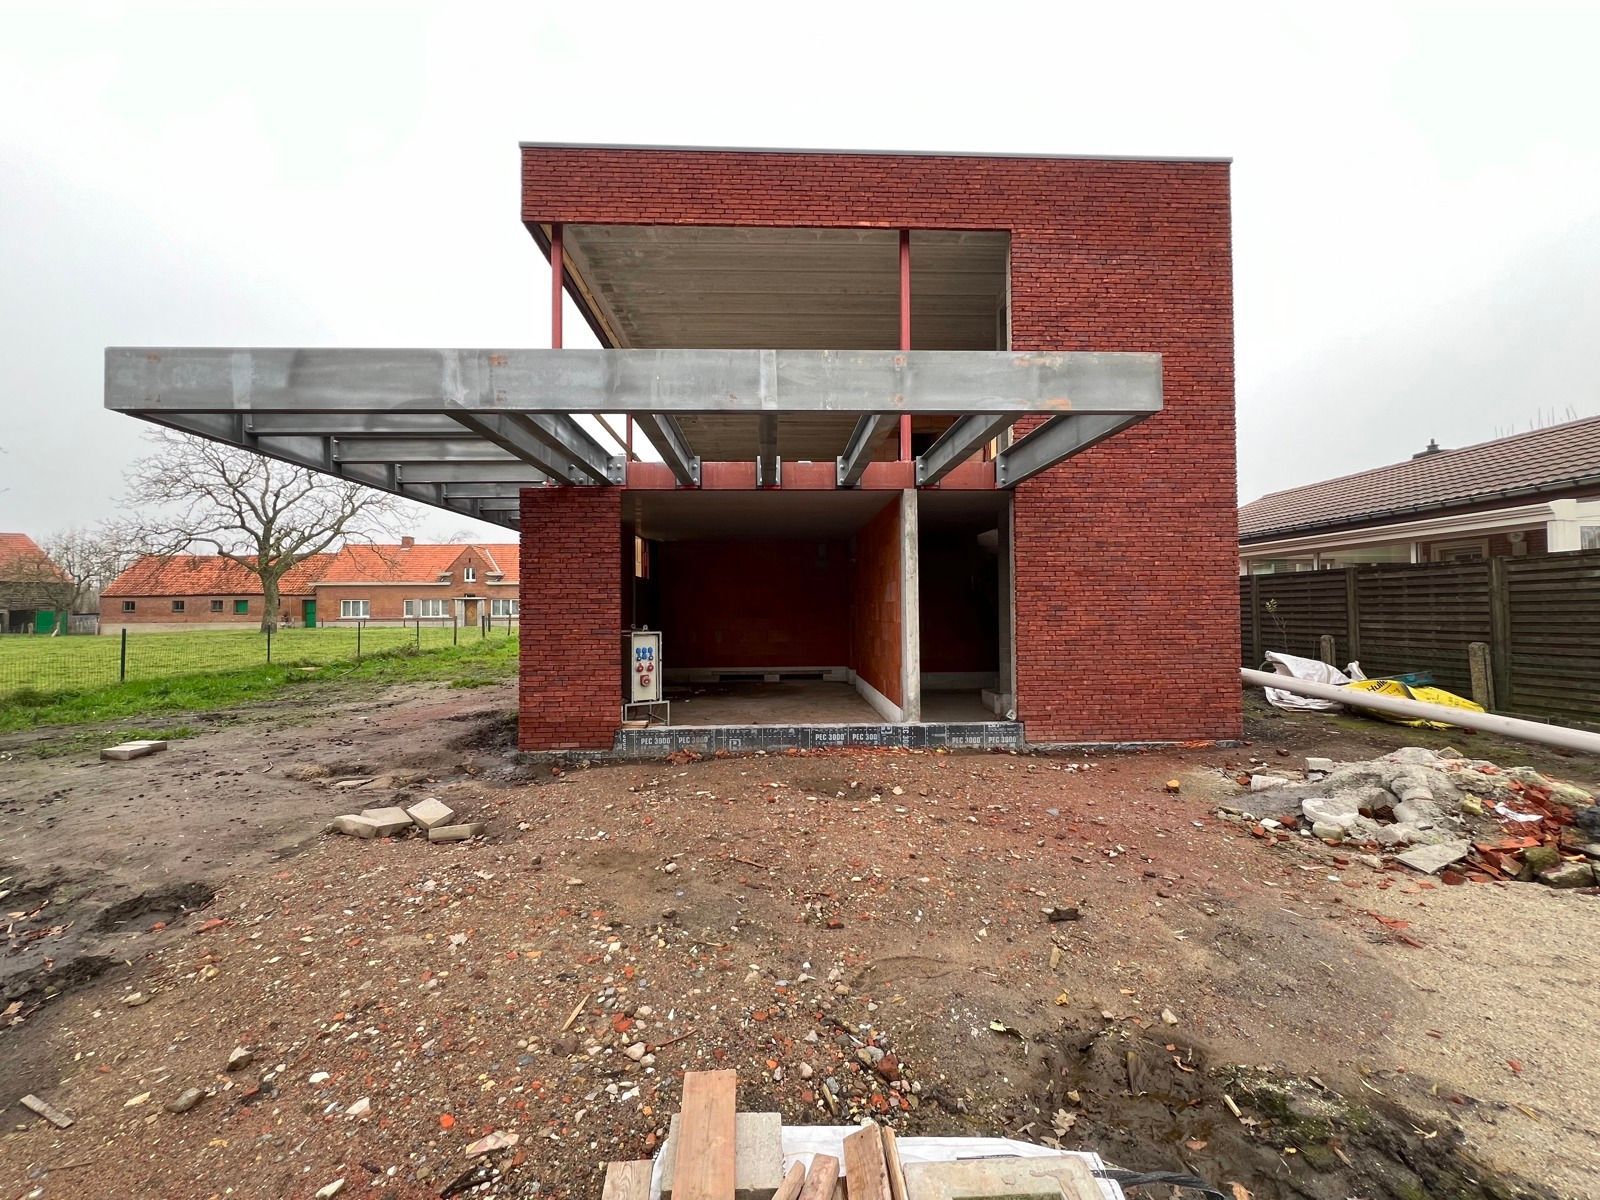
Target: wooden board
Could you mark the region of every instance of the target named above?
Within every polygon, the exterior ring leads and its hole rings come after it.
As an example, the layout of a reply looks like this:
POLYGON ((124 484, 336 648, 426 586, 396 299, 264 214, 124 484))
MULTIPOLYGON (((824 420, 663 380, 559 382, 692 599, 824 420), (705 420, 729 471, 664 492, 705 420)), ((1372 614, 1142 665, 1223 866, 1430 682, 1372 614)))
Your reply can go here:
POLYGON ((844 1170, 849 1200, 892 1200, 880 1127, 869 1122, 845 1138, 843 1144, 844 1170))
POLYGON ((735 1200, 736 1071, 685 1073, 679 1131, 674 1164, 674 1200, 735 1200))
POLYGON ((838 1182, 840 1163, 838 1159, 832 1156, 819 1154, 814 1156, 798 1200, 833 1200, 835 1187, 838 1182))
POLYGON ((776 1193, 774 1193, 773 1200, 797 1200, 804 1185, 807 1172, 804 1164, 797 1161, 790 1167, 776 1193))
POLYGON ((891 1127, 885 1126, 882 1130, 883 1148, 892 1200, 907 1200, 906 1184, 898 1150, 896 1134, 891 1127))
POLYGON ((606 1166, 602 1196, 602 1200, 649 1200, 652 1160, 610 1162, 606 1166))

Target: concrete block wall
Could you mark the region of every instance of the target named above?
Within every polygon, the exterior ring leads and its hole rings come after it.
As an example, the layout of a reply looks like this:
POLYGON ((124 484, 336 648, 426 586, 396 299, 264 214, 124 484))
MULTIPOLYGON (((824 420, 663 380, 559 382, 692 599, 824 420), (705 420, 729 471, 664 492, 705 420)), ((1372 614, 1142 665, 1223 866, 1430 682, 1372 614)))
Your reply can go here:
POLYGON ((621 489, 590 487, 524 488, 521 493, 520 586, 519 748, 526 750, 611 749, 620 720, 623 654, 620 564, 622 553, 621 489))
POLYGON ((855 534, 851 608, 852 620, 851 668, 867 683, 896 706, 904 705, 902 640, 904 636, 902 599, 904 583, 902 555, 900 506, 895 500, 896 493, 878 514, 872 518, 855 534))
POLYGON ((1030 742, 1230 738, 1242 732, 1236 657, 1237 557, 1229 165, 1222 162, 840 154, 640 151, 529 147, 522 152, 523 219, 532 222, 975 229, 1010 231, 1012 349, 1160 352, 1165 364, 1165 412, 1023 485, 1015 503, 1017 699, 1030 742))

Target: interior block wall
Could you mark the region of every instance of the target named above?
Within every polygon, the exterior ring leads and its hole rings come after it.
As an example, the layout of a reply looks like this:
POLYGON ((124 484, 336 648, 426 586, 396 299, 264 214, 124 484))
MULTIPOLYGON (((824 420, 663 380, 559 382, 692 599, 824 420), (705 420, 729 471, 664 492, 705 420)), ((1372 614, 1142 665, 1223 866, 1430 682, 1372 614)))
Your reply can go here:
POLYGON ((622 537, 620 488, 550 487, 521 490, 519 696, 518 746, 524 750, 610 749, 621 719, 623 654, 620 563, 622 537))
POLYGON ((1164 355, 1165 411, 1023 485, 1015 501, 1017 703, 1030 742, 1178 740, 1240 736, 1241 696, 1236 664, 1237 546, 1229 165, 1222 162, 795 153, 641 151, 527 146, 522 151, 523 219, 528 222, 805 226, 1009 230, 1012 350, 1152 351, 1164 355))
POLYGON ((897 706, 906 704, 902 682, 902 599, 903 577, 900 504, 891 501, 858 531, 854 540, 854 569, 852 583, 852 642, 850 667, 870 685, 897 706))

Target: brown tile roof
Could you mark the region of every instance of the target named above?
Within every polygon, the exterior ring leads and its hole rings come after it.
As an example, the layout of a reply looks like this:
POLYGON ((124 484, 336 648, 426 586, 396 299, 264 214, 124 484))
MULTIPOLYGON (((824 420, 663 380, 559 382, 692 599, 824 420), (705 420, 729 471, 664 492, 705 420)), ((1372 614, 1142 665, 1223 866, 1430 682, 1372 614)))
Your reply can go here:
POLYGON ((13 532, 0 532, 0 582, 35 583, 66 581, 66 575, 27 534, 13 532))
MULTIPOLYGON (((263 594, 259 579, 239 564, 217 555, 142 555, 101 592, 102 597, 213 595, 251 596, 263 594)), ((333 553, 309 556, 289 571, 280 583, 280 596, 310 596, 315 583, 334 558, 333 553)))
POLYGON ((504 577, 493 582, 516 583, 520 578, 518 546, 513 544, 350 545, 345 547, 319 581, 324 584, 401 583, 434 583, 470 550, 478 552, 489 572, 500 571, 504 577))
POLYGON ((1347 527, 1384 517, 1416 514, 1499 497, 1522 498, 1600 483, 1600 417, 1591 417, 1458 449, 1444 450, 1395 464, 1268 495, 1244 505, 1239 510, 1240 537, 1242 542, 1295 532, 1347 527))

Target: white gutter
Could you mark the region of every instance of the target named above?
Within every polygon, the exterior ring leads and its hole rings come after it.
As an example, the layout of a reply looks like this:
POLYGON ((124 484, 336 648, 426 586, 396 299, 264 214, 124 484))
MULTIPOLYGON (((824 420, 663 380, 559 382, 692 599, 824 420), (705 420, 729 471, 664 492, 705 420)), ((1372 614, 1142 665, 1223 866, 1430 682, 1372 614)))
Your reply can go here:
POLYGON ((1365 708, 1397 716, 1443 722, 1464 728, 1527 740, 1579 752, 1600 755, 1600 734, 1527 720, 1395 697, 1358 689, 1297 679, 1283 674, 1242 668, 1240 673, 1243 683, 1337 702, 1348 706, 1365 708))

